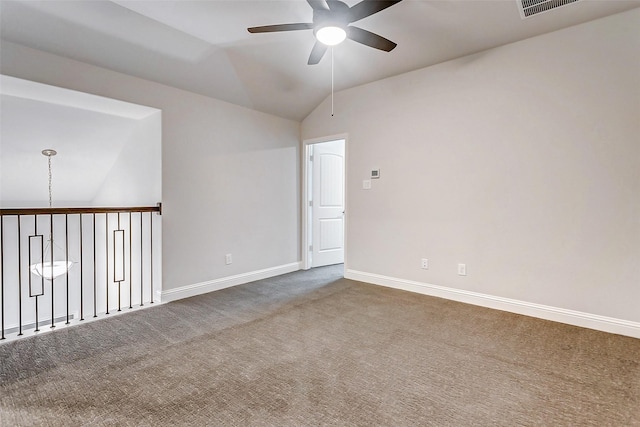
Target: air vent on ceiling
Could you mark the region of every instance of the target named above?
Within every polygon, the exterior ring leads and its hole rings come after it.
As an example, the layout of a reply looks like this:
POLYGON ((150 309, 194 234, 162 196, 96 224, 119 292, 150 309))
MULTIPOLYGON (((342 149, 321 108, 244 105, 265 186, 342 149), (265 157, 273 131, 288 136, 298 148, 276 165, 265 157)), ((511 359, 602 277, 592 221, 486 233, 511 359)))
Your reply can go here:
POLYGON ((563 6, 579 1, 580 0, 517 0, 521 15, 522 19, 541 13, 563 6))

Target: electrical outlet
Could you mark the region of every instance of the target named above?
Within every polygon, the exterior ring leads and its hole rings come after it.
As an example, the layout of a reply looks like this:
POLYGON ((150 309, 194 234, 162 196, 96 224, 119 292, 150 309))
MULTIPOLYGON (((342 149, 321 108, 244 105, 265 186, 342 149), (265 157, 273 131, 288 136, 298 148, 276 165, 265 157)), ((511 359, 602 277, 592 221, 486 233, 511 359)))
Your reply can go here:
POLYGON ((428 263, 428 259, 424 258, 422 259, 421 260, 421 268, 423 269, 427 269, 429 268, 428 263))
POLYGON ((225 264, 227 265, 232 264, 232 254, 226 254, 225 257, 225 264))
POLYGON ((466 268, 466 264, 458 264, 458 275, 462 276, 466 276, 467 274, 466 268))

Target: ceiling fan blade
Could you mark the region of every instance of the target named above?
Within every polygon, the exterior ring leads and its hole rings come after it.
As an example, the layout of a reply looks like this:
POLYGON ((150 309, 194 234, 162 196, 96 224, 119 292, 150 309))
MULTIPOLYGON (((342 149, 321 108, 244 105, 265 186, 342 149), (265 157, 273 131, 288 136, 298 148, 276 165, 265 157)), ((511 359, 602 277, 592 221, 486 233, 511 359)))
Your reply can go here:
POLYGON ((308 4, 314 9, 312 10, 329 10, 329 7, 326 1, 327 0, 307 0, 308 4))
POLYGON ((308 65, 313 65, 318 64, 329 47, 318 41, 316 41, 313 47, 308 61, 308 65))
POLYGON ((290 31, 312 29, 314 24, 310 23, 292 23, 290 24, 282 24, 272 25, 253 27, 248 28, 249 33, 262 33, 273 32, 290 31))
POLYGON ((397 44, 383 37, 376 34, 363 29, 357 27, 349 26, 347 29, 347 38, 370 47, 371 47, 388 52, 394 49, 397 45, 397 44))
POLYGON ((391 0, 387 1, 371 0, 363 0, 350 8, 349 13, 349 22, 354 22, 374 14, 383 10, 403 0, 391 0))

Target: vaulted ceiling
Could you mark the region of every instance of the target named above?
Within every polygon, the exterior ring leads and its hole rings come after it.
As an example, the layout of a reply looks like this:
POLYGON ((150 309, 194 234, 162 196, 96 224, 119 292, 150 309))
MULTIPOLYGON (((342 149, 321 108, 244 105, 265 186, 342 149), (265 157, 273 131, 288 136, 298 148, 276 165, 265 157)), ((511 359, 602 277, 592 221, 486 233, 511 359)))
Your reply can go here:
MULTIPOLYGON (((246 27, 295 22, 312 22, 312 10, 306 0, 126 1, 0 1, 1 37, 5 40, 233 103, 294 120, 303 120, 331 91, 331 51, 316 65, 306 65, 315 38, 311 30, 263 34, 249 34, 246 27)), ((516 0, 405 0, 358 22, 358 26, 381 35, 397 43, 398 47, 389 54, 348 40, 333 49, 335 88, 339 90, 399 74, 640 6, 640 0, 583 0, 525 19, 521 18, 516 0)), ((347 5, 353 6, 358 1, 348 0, 347 5)))
POLYGON ((131 142, 132 136, 141 121, 158 111, 151 108, 18 79, 0 75, 0 201, 0 206, 9 207, 45 206, 48 199, 48 181, 47 158, 41 154, 42 149, 52 148, 60 153, 52 159, 55 182, 55 206, 91 203, 126 145, 131 142))

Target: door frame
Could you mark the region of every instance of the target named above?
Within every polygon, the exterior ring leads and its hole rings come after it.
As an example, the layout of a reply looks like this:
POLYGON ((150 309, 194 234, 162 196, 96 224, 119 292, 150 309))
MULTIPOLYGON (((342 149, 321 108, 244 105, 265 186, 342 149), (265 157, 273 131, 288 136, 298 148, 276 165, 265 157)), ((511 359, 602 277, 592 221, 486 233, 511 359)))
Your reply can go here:
POLYGON ((309 248, 311 242, 309 221, 312 214, 309 204, 312 195, 309 186, 312 177, 309 171, 309 167, 311 150, 311 146, 318 143, 331 142, 337 140, 344 140, 345 151, 344 188, 344 202, 345 214, 343 219, 344 223, 344 258, 345 272, 347 268, 347 209, 348 195, 347 190, 348 186, 347 161, 348 134, 344 133, 322 137, 303 140, 301 153, 302 173, 302 190, 301 243, 302 269, 307 270, 311 268, 311 260, 309 248))

